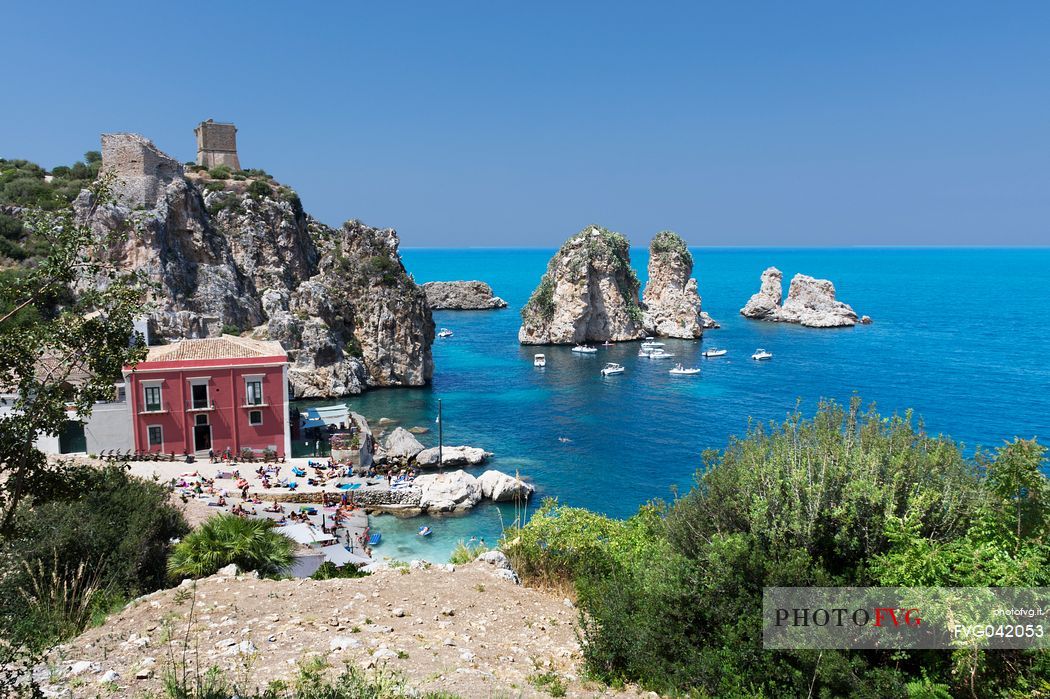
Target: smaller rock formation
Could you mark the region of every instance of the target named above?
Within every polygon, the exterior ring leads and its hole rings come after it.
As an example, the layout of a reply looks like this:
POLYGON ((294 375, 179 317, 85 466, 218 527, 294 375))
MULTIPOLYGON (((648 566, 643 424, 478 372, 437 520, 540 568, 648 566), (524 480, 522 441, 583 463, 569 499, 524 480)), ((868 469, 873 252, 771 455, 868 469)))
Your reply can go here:
POLYGON ((420 507, 427 512, 449 512, 469 509, 476 505, 482 498, 481 488, 476 477, 459 470, 453 472, 438 474, 423 475, 416 478, 415 483, 421 490, 420 507))
POLYGON ((740 313, 749 318, 779 322, 797 323, 806 327, 823 328, 855 326, 859 317, 849 305, 836 300, 835 288, 831 281, 798 274, 791 281, 787 298, 781 306, 783 274, 774 266, 762 272, 760 291, 751 297, 740 313))
POLYGON ((521 479, 495 470, 490 470, 484 472, 478 479, 483 496, 497 502, 518 500, 523 501, 528 500, 536 488, 521 479))
POLYGON ((386 460, 406 464, 419 453, 424 450, 424 446, 407 430, 401 427, 396 427, 386 439, 383 446, 386 460))
POLYGON ((595 226, 590 226, 566 241, 550 261, 546 272, 521 313, 522 324, 519 330, 519 343, 524 344, 569 344, 593 342, 637 340, 645 336, 637 275, 631 267, 628 241, 623 235, 595 226))
POLYGON ((774 316, 778 313, 782 297, 782 283, 783 275, 781 271, 773 266, 762 272, 760 290, 750 298, 740 313, 748 318, 764 320, 777 320, 774 316))
MULTIPOLYGON (((443 466, 479 465, 492 456, 492 453, 479 448, 467 446, 444 446, 441 450, 441 458, 443 466)), ((416 455, 415 460, 416 465, 422 467, 438 467, 438 447, 432 447, 421 451, 416 455)))
POLYGON ((486 283, 479 281, 439 281, 424 283, 422 287, 432 310, 483 310, 505 308, 508 304, 501 298, 494 295, 490 286, 486 283))
POLYGON ((706 327, 718 327, 708 315, 702 313, 697 280, 691 277, 693 266, 693 258, 684 240, 674 232, 664 231, 655 235, 650 245, 650 256, 648 270, 648 279, 643 296, 644 313, 643 322, 646 333, 657 336, 688 339, 700 338, 706 327))

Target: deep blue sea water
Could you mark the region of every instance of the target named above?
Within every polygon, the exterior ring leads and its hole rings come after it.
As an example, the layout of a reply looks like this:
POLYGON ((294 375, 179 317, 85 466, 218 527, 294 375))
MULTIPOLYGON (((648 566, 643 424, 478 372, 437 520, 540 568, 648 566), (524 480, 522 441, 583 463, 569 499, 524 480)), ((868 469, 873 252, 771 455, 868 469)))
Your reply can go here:
MULTIPOLYGON (((822 397, 848 401, 855 393, 887 414, 913 408, 931 432, 949 434, 970 448, 993 448, 1014 436, 1050 438, 1050 371, 1045 310, 1050 304, 1050 249, 693 249, 704 308, 723 325, 699 342, 664 340, 684 364, 703 367, 700 378, 669 377, 670 362, 638 359, 636 342, 601 350, 597 356, 577 356, 566 347, 521 347, 517 342, 519 311, 538 282, 554 250, 518 249, 457 250, 406 249, 402 259, 417 281, 482 279, 509 303, 508 310, 434 313, 436 325, 454 330, 454 337, 434 342, 435 374, 431 388, 375 391, 349 401, 353 408, 373 419, 390 416, 405 425, 434 427, 438 398, 442 399, 446 444, 471 444, 496 452, 490 467, 524 474, 536 484, 539 494, 623 518, 652 498, 670 498, 672 487, 689 488, 703 449, 723 447, 731 435, 744 433, 750 420, 781 420, 798 405, 809 415, 822 397), (839 298, 875 320, 871 326, 831 330, 749 321, 737 312, 758 288, 760 272, 772 264, 782 269, 786 284, 797 271, 834 281, 839 298), (603 379, 598 371, 607 360, 626 365, 626 374, 603 379), (717 360, 698 356, 704 346, 726 347, 730 354, 717 360), (757 363, 748 357, 759 346, 774 352, 773 361, 757 363), (531 364, 534 352, 547 354, 547 368, 540 370, 531 364)), ((458 539, 482 535, 491 544, 500 533, 499 510, 489 504, 465 517, 439 519, 429 540, 414 535, 422 520, 374 519, 385 540, 379 551, 392 557, 443 560, 458 539)), ((644 284, 648 252, 632 249, 632 262, 644 284)), ((436 444, 436 429, 420 437, 426 445, 436 444)))

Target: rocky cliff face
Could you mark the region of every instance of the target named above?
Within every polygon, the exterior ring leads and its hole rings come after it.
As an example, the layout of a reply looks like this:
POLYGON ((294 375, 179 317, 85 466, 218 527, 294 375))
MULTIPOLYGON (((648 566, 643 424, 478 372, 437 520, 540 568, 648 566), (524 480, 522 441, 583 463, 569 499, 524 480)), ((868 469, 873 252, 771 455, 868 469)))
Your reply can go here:
POLYGON ((481 310, 505 308, 508 304, 501 298, 494 295, 490 285, 480 281, 441 281, 424 283, 423 288, 432 310, 481 310))
POLYGON ((523 344, 567 344, 572 343, 633 340, 644 337, 638 279, 630 265, 629 244, 624 236, 592 225, 570 238, 552 258, 540 283, 523 309, 519 340, 523 344))
MULTIPOLYGON (((362 392, 366 387, 424 385, 432 376, 433 321, 423 292, 405 271, 398 253, 398 238, 392 229, 374 229, 352 220, 336 231, 305 215, 295 193, 262 176, 239 180, 211 180, 198 173, 184 174, 180 165, 140 136, 118 133, 103 138, 103 170, 116 177, 116 204, 100 208, 90 224, 109 229, 132 229, 129 223, 137 220, 141 234, 131 234, 108 254, 128 268, 143 268, 157 285, 149 320, 152 335, 166 340, 217 335, 234 330, 281 342, 291 357, 290 380, 294 397, 329 397, 362 392)), ((85 212, 91 197, 85 191, 77 204, 85 212)))
POLYGON ((777 322, 797 323, 807 327, 821 328, 854 326, 859 317, 849 305, 836 300, 835 288, 831 281, 798 274, 791 280, 787 299, 780 305, 782 297, 782 273, 772 266, 763 272, 761 288, 739 312, 746 317, 777 322))
POLYGON ((648 279, 643 296, 644 315, 642 321, 647 334, 666 337, 692 339, 701 337, 704 329, 718 326, 710 317, 702 312, 697 280, 691 277, 693 266, 693 259, 684 240, 671 230, 656 234, 650 245, 650 256, 648 268, 648 279))

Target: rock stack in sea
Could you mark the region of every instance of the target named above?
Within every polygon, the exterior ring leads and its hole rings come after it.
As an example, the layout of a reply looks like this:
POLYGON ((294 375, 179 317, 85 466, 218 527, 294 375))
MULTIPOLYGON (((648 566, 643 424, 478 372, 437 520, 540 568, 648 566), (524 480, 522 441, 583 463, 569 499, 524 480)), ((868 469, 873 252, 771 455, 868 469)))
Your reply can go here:
POLYGON ((655 235, 650 244, 650 255, 648 269, 648 279, 643 296, 643 325, 646 333, 663 337, 693 339, 701 337, 705 328, 718 327, 708 314, 702 312, 697 280, 691 277, 693 266, 693 258, 684 240, 674 232, 664 231, 655 235))
POLYGON ((518 333, 521 344, 572 344, 576 343, 635 340, 644 337, 643 315, 639 297, 639 281, 630 264, 629 243, 623 235, 596 226, 590 226, 566 241, 550 261, 546 272, 521 313, 522 323, 518 333))
POLYGON ((89 192, 83 192, 76 204, 95 229, 123 236, 106 254, 125 269, 142 269, 156 285, 148 320, 152 337, 160 340, 212 336, 227 332, 250 333, 254 338, 279 340, 289 354, 292 397, 329 397, 358 393, 369 387, 425 385, 431 379, 434 326, 425 295, 406 272, 399 255, 397 233, 351 221, 338 229, 331 229, 306 215, 295 192, 257 171, 212 177, 198 167, 189 172, 143 137, 133 134, 103 135, 103 172, 115 177, 115 204, 94 208, 89 192))
POLYGON ((501 298, 494 295, 491 287, 486 283, 479 281, 437 281, 424 283, 422 287, 432 310, 484 310, 505 308, 508 304, 501 298))
MULTIPOLYGON (((740 313, 749 318, 774 322, 795 323, 815 328, 850 327, 858 323, 858 315, 849 305, 836 300, 835 287, 831 281, 798 274, 791 281, 787 298, 781 303, 783 296, 782 285, 783 273, 775 267, 771 267, 762 272, 760 291, 751 297, 740 313)), ((860 322, 871 322, 866 315, 860 322)))

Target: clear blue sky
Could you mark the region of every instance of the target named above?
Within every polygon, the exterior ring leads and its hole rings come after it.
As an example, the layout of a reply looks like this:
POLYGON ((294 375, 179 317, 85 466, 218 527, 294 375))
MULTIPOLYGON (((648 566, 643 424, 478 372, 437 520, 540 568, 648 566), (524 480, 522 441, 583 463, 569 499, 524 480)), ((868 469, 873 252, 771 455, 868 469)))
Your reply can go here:
POLYGON ((489 2, 332 3, 323 10, 308 3, 7 3, 3 9, 5 68, 0 90, 0 156, 31 158, 48 167, 76 160, 105 131, 138 131, 181 160, 194 158, 193 126, 204 118, 236 122, 242 165, 263 168, 298 190, 308 211, 329 224, 352 218, 397 229, 410 246, 551 246, 592 221, 623 232, 641 246, 659 229, 676 229, 693 245, 1044 245, 1050 243, 1050 10, 1048 2, 776 2, 733 3, 489 2))

